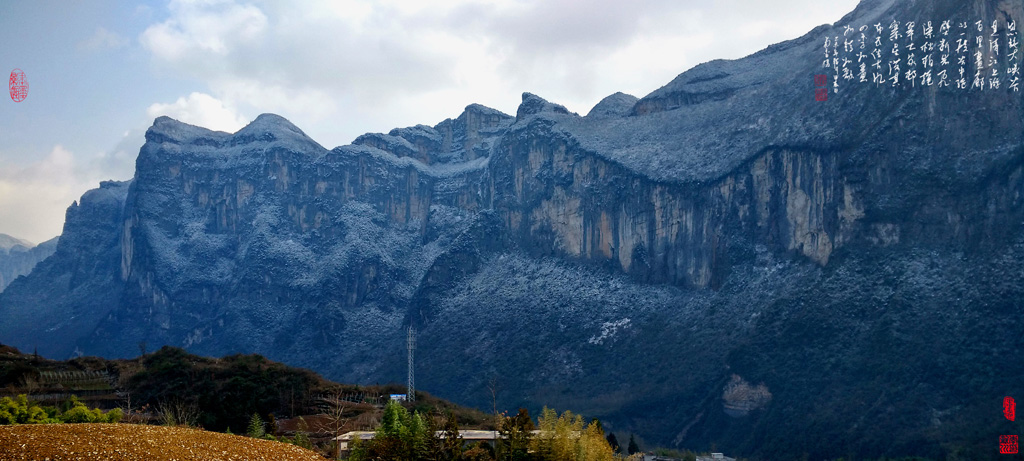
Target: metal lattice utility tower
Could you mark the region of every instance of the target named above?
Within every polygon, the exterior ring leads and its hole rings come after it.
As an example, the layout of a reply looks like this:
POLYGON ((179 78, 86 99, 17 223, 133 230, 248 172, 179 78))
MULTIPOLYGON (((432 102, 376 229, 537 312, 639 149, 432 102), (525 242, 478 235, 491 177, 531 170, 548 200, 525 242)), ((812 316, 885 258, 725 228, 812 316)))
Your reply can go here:
POLYGON ((407 398, 410 402, 415 401, 415 387, 414 364, 414 355, 416 347, 416 332, 414 326, 410 325, 408 329, 407 343, 408 357, 408 367, 407 390, 407 398))

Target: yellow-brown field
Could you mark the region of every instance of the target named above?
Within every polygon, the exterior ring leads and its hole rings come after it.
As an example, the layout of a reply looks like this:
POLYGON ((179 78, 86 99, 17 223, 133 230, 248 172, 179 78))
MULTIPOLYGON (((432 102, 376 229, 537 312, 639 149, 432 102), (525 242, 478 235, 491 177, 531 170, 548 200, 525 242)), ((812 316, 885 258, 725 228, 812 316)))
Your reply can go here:
POLYGON ((187 428, 121 424, 53 424, 0 426, 0 461, 17 460, 85 461, 102 460, 177 461, 194 460, 258 460, 277 461, 292 460, 325 461, 322 457, 313 452, 289 444, 187 428))

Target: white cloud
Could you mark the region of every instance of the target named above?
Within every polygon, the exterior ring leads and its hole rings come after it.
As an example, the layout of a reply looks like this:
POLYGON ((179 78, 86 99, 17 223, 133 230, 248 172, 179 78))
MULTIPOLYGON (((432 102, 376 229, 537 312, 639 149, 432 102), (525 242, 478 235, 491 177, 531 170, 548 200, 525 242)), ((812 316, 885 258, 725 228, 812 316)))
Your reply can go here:
POLYGON ((97 27, 96 31, 92 36, 78 44, 79 49, 90 51, 97 51, 107 49, 117 49, 129 45, 129 40, 125 37, 101 27, 97 27))
POLYGON ((153 103, 147 110, 147 114, 152 118, 166 115, 179 121, 220 131, 224 131, 233 133, 245 125, 246 120, 233 109, 220 100, 204 93, 193 92, 187 97, 181 97, 171 104, 153 103))
POLYGON ((120 141, 110 150, 98 153, 89 160, 80 170, 80 175, 89 181, 90 187, 95 187, 99 181, 111 179, 116 180, 126 180, 134 177, 135 162, 141 148, 145 142, 145 128, 134 128, 124 132, 120 141))
POLYGON ((161 59, 173 62, 189 60, 191 56, 202 55, 224 56, 239 44, 259 39, 267 27, 267 18, 260 9, 250 5, 240 5, 228 0, 173 0, 169 6, 173 16, 165 22, 151 26, 144 31, 140 38, 143 45, 161 59))
POLYGON ((48 154, 35 162, 18 166, 7 164, 0 171, 0 221, 3 225, 1 232, 38 243, 59 235, 62 231, 66 209, 87 191, 98 187, 102 180, 127 180, 133 177, 136 157, 144 141, 144 129, 132 129, 125 132, 120 141, 110 150, 89 156, 71 151, 59 144, 54 146, 48 154))
POLYGON ((260 113, 270 112, 275 113, 284 113, 288 112, 301 113, 316 119, 321 119, 334 114, 335 109, 334 96, 321 89, 315 88, 294 88, 250 78, 239 77, 219 79, 210 82, 210 86, 214 93, 222 96, 225 101, 259 101, 258 105, 252 104, 246 104, 260 113))
POLYGON ((172 0, 165 19, 149 27, 139 37, 158 67, 206 85, 201 89, 241 113, 275 112, 287 117, 324 145, 344 144, 366 131, 385 131, 395 126, 419 123, 431 124, 458 114, 464 106, 476 102, 514 113, 522 91, 534 92, 584 114, 604 96, 621 90, 643 97, 693 65, 716 58, 738 58, 776 42, 800 36, 818 24, 835 21, 855 6, 857 0, 795 0, 784 2, 733 0, 710 2, 667 0, 628 2, 617 0, 452 0, 432 2, 397 0, 321 0, 297 2, 211 0, 187 2, 172 0))
POLYGON ((63 226, 65 211, 69 205, 81 195, 88 187, 76 174, 75 156, 61 145, 56 145, 47 156, 35 163, 22 167, 0 169, 0 222, 4 223, 4 232, 14 236, 38 243, 60 234, 63 226))

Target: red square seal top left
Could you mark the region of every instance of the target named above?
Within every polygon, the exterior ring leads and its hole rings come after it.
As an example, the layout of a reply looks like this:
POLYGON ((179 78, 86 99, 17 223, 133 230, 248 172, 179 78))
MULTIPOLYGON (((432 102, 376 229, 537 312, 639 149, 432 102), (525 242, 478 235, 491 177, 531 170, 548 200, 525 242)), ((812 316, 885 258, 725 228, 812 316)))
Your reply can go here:
POLYGON ((21 102, 27 98, 29 87, 25 74, 21 69, 15 69, 10 72, 9 86, 9 90, 11 98, 14 102, 21 102))

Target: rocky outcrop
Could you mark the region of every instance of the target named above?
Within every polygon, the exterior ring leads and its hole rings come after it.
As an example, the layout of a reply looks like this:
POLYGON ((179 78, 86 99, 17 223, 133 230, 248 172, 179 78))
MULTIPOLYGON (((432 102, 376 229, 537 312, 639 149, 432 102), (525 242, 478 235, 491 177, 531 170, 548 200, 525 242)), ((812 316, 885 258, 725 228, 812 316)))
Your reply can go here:
POLYGON ((753 386, 738 375, 733 374, 724 388, 722 392, 722 403, 724 412, 728 415, 734 417, 740 417, 747 416, 751 411, 763 408, 771 401, 772 395, 768 389, 763 383, 753 386))
POLYGON ((864 209, 859 195, 840 173, 836 155, 821 155, 812 151, 780 148, 767 150, 735 172, 706 185, 664 183, 631 173, 626 167, 581 148, 573 139, 558 134, 542 119, 534 119, 512 132, 521 138, 542 139, 546 142, 521 143, 514 138, 501 146, 492 171, 508 171, 512 174, 495 174, 491 183, 494 207, 503 214, 508 229, 519 238, 521 244, 538 254, 558 254, 609 265, 647 281, 709 287, 728 272, 730 246, 737 239, 767 243, 779 251, 792 251, 825 266, 835 246, 853 238, 864 209))
POLYGON ((156 120, 140 153, 136 181, 127 195, 121 235, 121 279, 126 288, 120 310, 99 328, 98 338, 89 342, 107 354, 118 354, 130 340, 108 338, 130 331, 135 339, 177 343, 214 352, 237 346, 237 342, 216 340, 225 332, 266 328, 259 319, 283 304, 292 305, 283 324, 270 327, 265 333, 280 340, 243 342, 247 347, 269 351, 295 330, 295 324, 326 316, 331 319, 310 341, 326 341, 338 334, 348 310, 366 310, 372 303, 388 310, 404 309, 436 250, 421 246, 439 239, 447 243, 459 226, 429 226, 431 215, 458 208, 462 214, 479 208, 482 199, 476 186, 486 167, 492 140, 511 119, 482 106, 470 106, 458 119, 442 122, 436 129, 423 126, 397 130, 388 135, 365 135, 354 145, 325 150, 284 119, 266 113, 234 135, 217 133, 164 118, 156 120))

